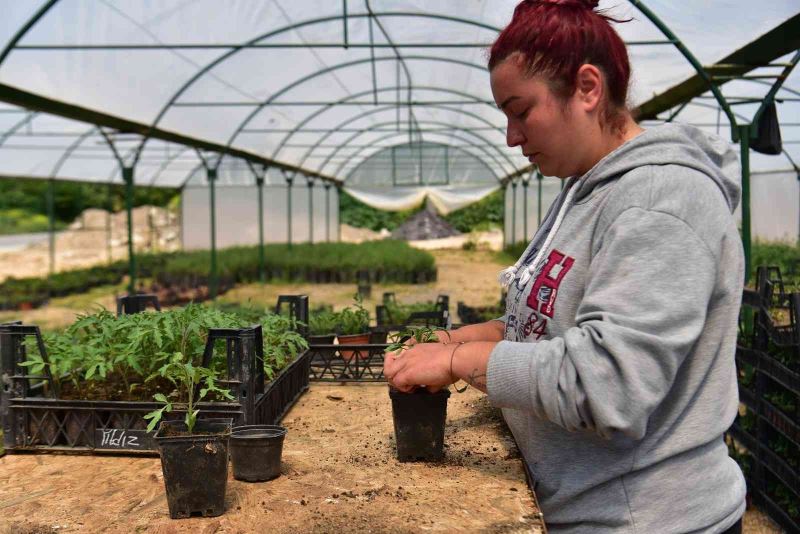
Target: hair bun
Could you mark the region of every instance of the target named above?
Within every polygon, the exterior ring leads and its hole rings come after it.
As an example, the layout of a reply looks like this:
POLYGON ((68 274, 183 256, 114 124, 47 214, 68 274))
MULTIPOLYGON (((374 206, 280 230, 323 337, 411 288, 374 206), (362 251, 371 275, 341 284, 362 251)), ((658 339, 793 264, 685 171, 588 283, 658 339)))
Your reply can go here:
POLYGON ((522 2, 530 5, 541 4, 548 4, 569 7, 580 8, 588 10, 593 10, 599 6, 599 0, 526 0, 522 2))

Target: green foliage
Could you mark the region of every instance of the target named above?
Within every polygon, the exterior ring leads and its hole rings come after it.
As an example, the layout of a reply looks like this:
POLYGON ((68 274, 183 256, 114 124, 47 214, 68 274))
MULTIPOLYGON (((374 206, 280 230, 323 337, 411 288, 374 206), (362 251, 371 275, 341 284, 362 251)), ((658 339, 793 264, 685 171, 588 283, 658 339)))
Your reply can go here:
POLYGON ((461 232, 481 231, 502 227, 504 219, 504 203, 502 190, 498 190, 488 195, 479 201, 449 214, 444 217, 448 222, 461 232))
MULTIPOLYGON (((370 207, 344 192, 340 196, 340 214, 341 222, 353 226, 378 231, 385 228, 391 231, 400 225, 409 217, 420 211, 421 207, 410 210, 395 212, 384 211, 370 207)), ((503 198, 502 191, 496 191, 477 202, 443 217, 461 232, 487 230, 503 226, 503 198)))
MULTIPOLYGON (((419 343, 424 343, 439 342, 438 331, 448 332, 445 328, 420 326, 404 328, 402 331, 392 334, 389 339, 390 343, 385 350, 385 352, 394 352, 403 349, 408 348, 407 342, 412 339, 419 343)), ((447 335, 449 339, 449 332, 447 335)))
POLYGON ((297 324, 293 319, 287 316, 267 312, 260 320, 263 332, 264 367, 266 378, 271 381, 279 371, 283 369, 290 363, 304 350, 308 349, 308 343, 297 331, 297 324))
POLYGON ((309 320, 309 335, 324 335, 333 333, 337 330, 338 316, 330 307, 325 308, 321 308, 310 313, 309 320))
MULTIPOLYGON (((46 215, 33 212, 26 209, 14 208, 8 209, 0 209, 0 235, 27 233, 36 232, 43 232, 49 230, 49 220, 46 215)), ((66 226, 63 222, 59 222, 55 225, 55 229, 60 229, 66 226)))
POLYGON ((393 300, 383 302, 389 319, 390 324, 397 325, 402 325, 407 324, 411 314, 415 312, 425 312, 436 311, 437 307, 436 303, 431 301, 407 304, 399 303, 393 300))
MULTIPOLYGON (((90 208, 111 209, 116 212, 124 209, 124 185, 102 186, 94 184, 64 181, 54 182, 54 217, 60 227, 72 221, 84 210, 90 208)), ((13 178, 15 179, 0 179, 0 233, 15 233, 38 230, 15 228, 11 225, 6 226, 2 219, 2 213, 8 210, 20 210, 36 218, 40 225, 43 216, 45 223, 41 230, 47 230, 47 199, 48 181, 31 179, 13 178)), ((147 205, 165 206, 179 193, 176 189, 134 187, 133 206, 147 205)))
POLYGON ((379 231, 384 228, 389 230, 393 230, 399 226, 409 217, 422 209, 418 208, 396 212, 386 211, 373 208, 365 204, 342 191, 339 198, 340 216, 341 223, 360 228, 367 228, 374 231, 379 231))
MULTIPOLYGON (((423 273, 432 279, 436 272, 434 258, 428 253, 411 247, 403 241, 383 240, 358 244, 340 243, 296 244, 290 248, 286 245, 266 245, 265 250, 267 275, 271 281, 322 281, 356 282, 358 271, 367 270, 373 273, 372 282, 413 282, 418 273, 423 273)), ((169 258, 161 271, 154 273, 156 280, 165 284, 184 284, 188 285, 207 284, 209 276, 210 255, 208 251, 200 251, 176 254, 169 258)), ((247 283, 257 281, 259 264, 258 247, 234 247, 218 252, 218 267, 221 279, 233 283, 247 283)))
MULTIPOLYGON (((427 280, 434 279, 436 274, 435 260, 429 253, 411 247, 403 241, 384 240, 358 244, 340 243, 298 244, 290 248, 285 245, 269 245, 265 247, 266 267, 270 280, 283 282, 302 281, 317 282, 322 280, 344 282, 355 282, 359 271, 368 270, 374 282, 414 283, 421 274, 427 280)), ((0 309, 17 307, 22 303, 42 304, 50 297, 79 293, 96 286, 119 284, 128 272, 128 261, 120 261, 109 265, 56 273, 51 278, 10 278, 0 284, 0 309)), ((163 285, 195 286, 208 285, 210 278, 210 253, 205 251, 141 254, 136 257, 137 277, 152 278, 163 285)), ((219 275, 223 283, 249 283, 259 280, 259 263, 258 246, 226 248, 218 252, 219 275)))
MULTIPOLYGON (((200 365, 209 328, 235 328, 245 326, 237 316, 199 305, 191 304, 185 307, 162 312, 146 312, 118 317, 104 309, 91 314, 81 315, 65 332, 43 335, 48 350, 51 372, 56 379, 67 375, 81 398, 86 395, 90 382, 121 382, 125 385, 124 400, 138 398, 136 390, 141 388, 145 379, 150 376, 178 353, 188 362, 200 365)), ((42 356, 34 353, 27 363, 35 370, 43 368, 42 356)), ((224 367, 224 362, 213 362, 217 368, 224 367)))
MULTIPOLYGON (((223 398, 234 400, 229 390, 220 389, 216 383, 218 376, 213 370, 193 365, 182 353, 178 352, 173 354, 169 361, 160 368, 157 373, 151 376, 158 376, 168 379, 176 388, 179 398, 186 398, 186 412, 185 421, 189 435, 193 432, 199 410, 196 405, 210 393, 214 393, 223 398), (195 397, 196 386, 202 383, 206 384, 195 397)), ((161 408, 145 415, 144 419, 151 419, 146 430, 151 432, 162 418, 164 412, 171 412, 174 404, 163 393, 158 393, 153 396, 155 400, 164 404, 161 408)))
POLYGON ((336 320, 338 328, 340 334, 347 335, 361 334, 368 331, 370 319, 369 312, 363 306, 363 298, 357 292, 354 296, 354 305, 351 307, 347 307, 336 314, 336 320))
POLYGON ((795 290, 800 288, 800 246, 783 243, 759 242, 755 242, 752 247, 751 274, 751 280, 754 278, 757 266, 779 266, 784 282, 791 286, 787 289, 795 290))

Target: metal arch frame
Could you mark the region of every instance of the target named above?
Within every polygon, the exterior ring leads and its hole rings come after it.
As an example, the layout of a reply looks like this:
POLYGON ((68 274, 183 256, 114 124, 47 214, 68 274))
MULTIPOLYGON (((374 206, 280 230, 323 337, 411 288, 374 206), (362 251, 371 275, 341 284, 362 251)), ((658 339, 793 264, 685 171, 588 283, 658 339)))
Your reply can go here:
POLYGON ((23 119, 22 119, 8 130, 5 131, 0 137, 0 149, 4 144, 4 143, 16 133, 16 131, 30 123, 40 112, 28 110, 23 119))
MULTIPOLYGON (((241 132, 262 110, 279 97, 291 90, 311 80, 338 70, 367 63, 385 61, 398 61, 395 57, 386 56, 384 57, 366 58, 339 63, 326 68, 304 76, 290 83, 271 95, 268 99, 256 105, 255 109, 253 109, 234 131, 227 142, 225 147, 230 147, 241 132)), ((404 60, 436 61, 457 64, 476 69, 484 70, 484 67, 470 62, 449 58, 434 56, 426 56, 415 55, 411 56, 405 56, 404 60)), ((297 167, 302 167, 303 163, 299 163, 297 167)))
MULTIPOLYGON (((323 142, 340 128, 355 121, 378 112, 383 112, 394 108, 391 106, 384 106, 379 108, 375 108, 357 115, 351 117, 335 126, 335 127, 318 139, 318 144, 323 142)), ((441 109, 468 116, 491 127, 495 126, 484 118, 467 111, 442 105, 443 106, 429 106, 432 108, 441 109)), ((300 165, 304 164, 305 161, 314 149, 309 149, 302 158, 300 165)), ((511 163, 512 169, 516 167, 512 164, 509 159, 509 163, 511 163)), ((491 146, 498 147, 493 142, 491 146)), ((498 129, 502 134, 502 129, 498 129)), ((508 158, 506 154, 504 157, 508 158)))
MULTIPOLYGON (((692 66, 700 77, 707 83, 714 96, 728 118, 732 127, 732 132, 736 132, 737 123, 733 113, 726 99, 703 66, 682 42, 659 17, 654 14, 641 0, 627 0, 635 7, 648 18, 677 49, 692 66)), ((734 137, 733 141, 738 140, 734 137)))
MULTIPOLYGON (((273 152, 271 158, 276 158, 281 149, 285 146, 292 137, 301 130, 301 128, 324 113, 332 109, 337 105, 348 101, 353 98, 357 98, 373 92, 379 93, 405 89, 405 86, 386 86, 379 88, 352 94, 311 113, 294 127, 284 138, 273 152)), ((434 86, 413 86, 413 90, 418 90, 438 92, 453 94, 467 98, 471 98, 476 102, 483 102, 475 95, 462 91, 434 86)), ((486 103, 486 105, 493 109, 497 108, 486 103)))
MULTIPOLYGON (((332 152, 328 154, 324 164, 326 164, 345 146, 356 137, 372 132, 377 125, 373 125, 372 127, 368 128, 361 132, 354 133, 352 137, 344 144, 340 145, 332 152)), ((481 146, 470 140, 459 137, 461 141, 466 143, 470 146, 481 150, 496 163, 501 170, 502 167, 494 156, 486 148, 481 146)), ((348 155, 346 160, 345 160, 337 166, 336 171, 339 172, 343 169, 345 163, 348 163, 370 147, 366 146, 359 147, 353 154, 348 155)), ((390 132, 373 140, 372 143, 377 143, 381 141, 392 137, 400 131, 395 132, 390 132)), ((494 177, 499 181, 499 177, 498 172, 490 168, 494 177)), ((481 160, 481 158, 475 154, 466 150, 464 151, 481 160)), ((366 156, 358 164, 362 163, 375 153, 366 156)), ((447 134, 435 133, 431 133, 430 135, 438 136, 447 134)), ((460 148, 454 145, 448 145, 454 148, 460 148)), ((424 142, 424 138, 420 138, 420 142, 424 142)), ((346 183, 346 178, 343 178, 343 183, 346 183)), ((416 144, 412 142, 408 146, 416 144)), ((466 131, 464 128, 459 131, 466 131)), ((448 143, 442 143, 443 146, 448 143)))
MULTIPOLYGON (((317 143, 322 143, 340 128, 352 122, 373 114, 393 109, 393 106, 388 105, 377 108, 374 108, 351 117, 333 127, 325 134, 318 139, 317 143)), ((442 109, 469 116, 493 128, 496 127, 483 117, 472 113, 468 111, 454 108, 442 105, 443 106, 428 106, 437 109, 442 109)), ((314 148, 307 150, 297 165, 299 168, 303 166, 311 153, 312 153, 314 148)), ((515 168, 508 155, 497 149, 508 161, 512 168, 515 168)), ((189 172, 187 180, 192 176, 199 166, 189 172)), ((491 146, 497 148, 497 144, 491 143, 491 146)), ((501 134, 503 129, 496 128, 501 134)), ((186 182, 179 187, 184 187, 186 182)))
MULTIPOLYGON (((411 146, 415 143, 407 143, 403 145, 367 146, 367 145, 360 147, 352 154, 348 155, 346 159, 340 163, 336 170, 337 173, 342 171, 346 165, 368 148, 376 148, 376 151, 366 156, 354 165, 358 166, 379 152, 389 148, 403 146, 411 146)), ((434 143, 422 140, 423 143, 432 144, 439 146, 447 146, 451 148, 460 150, 479 160, 482 164, 486 166, 494 177, 499 181, 500 177, 497 171, 493 169, 488 165, 477 155, 467 150, 463 147, 441 143, 434 143)), ((456 137, 461 141, 466 143, 470 146, 482 151, 489 157, 493 159, 495 163, 499 163, 494 155, 489 152, 487 148, 462 137, 456 137)), ((390 132, 373 140, 372 143, 378 143, 391 138, 399 134, 405 133, 397 130, 396 132, 390 132)), ((454 132, 448 133, 432 133, 429 135, 443 136, 450 135, 454 135, 454 132)), ((371 132, 373 127, 377 127, 380 125, 372 125, 374 126, 361 133, 367 133, 371 132)), ((344 145, 341 145, 329 156, 332 157, 344 145)), ((458 129, 459 132, 468 132, 468 129, 458 129)), ((347 184, 347 177, 342 179, 343 183, 347 184)), ((423 121, 423 123, 429 123, 429 121, 423 121)))
MULTIPOLYGON (((458 150, 474 158, 488 169, 489 173, 499 182, 499 175, 489 166, 482 160, 473 153, 460 146, 449 145, 444 142, 435 142, 422 140, 422 144, 427 145, 446 147, 450 149, 458 150)), ((363 159, 350 168, 343 182, 346 185, 349 178, 355 170, 374 156, 384 151, 396 148, 411 146, 416 143, 405 143, 393 145, 383 145, 368 156, 363 159)), ((376 143, 404 133, 402 132, 393 132, 376 140, 376 143)), ((343 168, 350 163, 355 155, 354 153, 339 165, 343 168)), ((450 134, 439 133, 438 136, 445 136, 450 134)))
MULTIPOLYGON (((480 139, 482 138, 467 128, 454 127, 449 130, 441 132, 429 132, 431 135, 454 136, 455 134, 454 130, 459 133, 468 133, 480 139)), ((498 168, 502 168, 502 166, 493 154, 491 154, 485 146, 475 144, 468 140, 460 136, 456 138, 482 151, 489 157, 493 159, 498 166, 498 168)), ((337 172, 341 172, 347 164, 351 162, 353 158, 360 154, 367 147, 363 147, 352 154, 337 168, 337 172)), ((422 124, 441 124, 446 125, 447 123, 440 121, 423 121, 422 124)), ((453 148, 460 148, 474 157, 478 157, 473 153, 468 151, 462 147, 460 147, 453 145, 447 145, 453 148)), ((499 181, 500 177, 496 170, 487 165, 492 173, 499 181)), ((357 163, 358 166, 376 153, 374 152, 367 156, 361 161, 357 163)), ((343 183, 346 183, 347 177, 343 178, 343 183)), ((384 138, 379 138, 374 141, 377 142, 384 138)), ((387 132, 393 134, 398 132, 387 132)), ((485 165, 487 164, 483 161, 480 161, 485 165)), ((442 143, 442 145, 446 145, 446 143, 442 143)), ((380 147, 384 149, 388 147, 380 147)))
POLYGON ((12 38, 0 54, 0 66, 15 47, 16 45, 27 33, 59 0, 48 0, 28 21, 12 38))
MULTIPOLYGON (((310 25, 354 18, 363 18, 376 16, 405 16, 437 19, 477 26, 492 31, 500 31, 500 29, 474 20, 435 14, 407 12, 383 12, 368 14, 345 14, 311 19, 288 25, 271 31, 256 37, 218 57, 201 69, 181 86, 159 112, 151 124, 151 128, 157 126, 166 113, 183 93, 187 90, 206 73, 248 46, 292 30, 310 25)), ((144 137, 143 144, 147 142, 149 137, 144 137)))

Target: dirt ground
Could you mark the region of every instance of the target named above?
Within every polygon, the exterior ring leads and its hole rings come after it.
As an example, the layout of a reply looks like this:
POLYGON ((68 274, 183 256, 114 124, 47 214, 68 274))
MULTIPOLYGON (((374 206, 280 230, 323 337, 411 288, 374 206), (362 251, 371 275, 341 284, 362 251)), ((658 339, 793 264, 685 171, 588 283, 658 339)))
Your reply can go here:
POLYGON ((526 482, 518 452, 497 411, 490 408, 484 396, 475 390, 449 397, 444 460, 433 463, 399 463, 395 458, 391 407, 386 384, 334 385, 315 383, 282 421, 288 429, 280 478, 264 483, 244 483, 229 477, 225 514, 216 518, 169 519, 159 458, 52 455, 8 455, 0 459, 0 533, 17 534, 86 532, 123 533, 240 533, 263 532, 357 533, 366 532, 406 533, 417 532, 543 532, 541 518, 526 482))

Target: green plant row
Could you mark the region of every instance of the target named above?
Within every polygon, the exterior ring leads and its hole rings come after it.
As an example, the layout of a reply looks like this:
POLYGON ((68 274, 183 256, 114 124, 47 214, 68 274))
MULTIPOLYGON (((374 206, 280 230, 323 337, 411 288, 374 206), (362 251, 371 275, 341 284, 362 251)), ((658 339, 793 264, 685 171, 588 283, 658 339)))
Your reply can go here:
MULTIPOLYGON (((406 242, 387 240, 359 244, 341 243, 297 244, 290 248, 285 245, 265 245, 265 266, 268 279, 272 281, 337 282, 355 283, 359 271, 368 270, 373 282, 412 283, 436 279, 435 259, 427 252, 412 248, 406 242)), ((0 309, 16 309, 27 302, 36 307, 52 297, 81 293, 93 287, 120 283, 128 273, 128 261, 119 261, 108 265, 57 273, 49 278, 10 278, 0 285, 0 309)), ((138 278, 151 278, 163 285, 198 286, 209 285, 210 251, 137 254, 136 261, 138 278)), ((259 280, 259 252, 257 246, 227 248, 218 252, 218 272, 222 283, 247 283, 259 280)))
MULTIPOLYGON (((72 398, 95 400, 150 400, 155 393, 170 398, 173 393, 170 383, 174 377, 164 372, 184 363, 200 369, 209 328, 241 328, 257 322, 262 325, 264 348, 263 364, 266 378, 270 380, 308 346, 291 318, 263 311, 256 322, 252 318, 197 304, 191 304, 185 307, 162 312, 146 312, 118 317, 104 309, 81 317, 63 332, 43 335, 48 354, 47 364, 35 347, 29 347, 27 365, 33 375, 41 375, 47 365, 58 388, 72 398)), ((224 341, 220 339, 207 373, 203 370, 203 377, 214 380, 226 371, 224 341)), ((175 398, 176 403, 186 400, 175 398)))
MULTIPOLYGON (((289 247, 285 245, 269 245, 265 247, 265 266, 267 278, 272 281, 294 281, 356 283, 359 271, 368 271, 373 282, 411 283, 435 278, 436 272, 434 258, 428 253, 411 247, 403 241, 385 240, 359 244, 339 243, 300 244, 289 247)), ((167 285, 200 285, 208 283, 209 277, 210 254, 207 250, 176 255, 168 260, 162 270, 153 276, 157 282, 167 285)), ((257 281, 259 277, 259 253, 257 247, 233 247, 218 253, 218 274, 223 283, 245 283, 257 281)))

